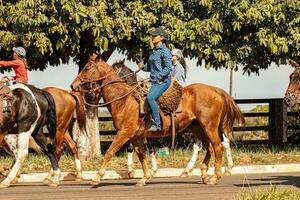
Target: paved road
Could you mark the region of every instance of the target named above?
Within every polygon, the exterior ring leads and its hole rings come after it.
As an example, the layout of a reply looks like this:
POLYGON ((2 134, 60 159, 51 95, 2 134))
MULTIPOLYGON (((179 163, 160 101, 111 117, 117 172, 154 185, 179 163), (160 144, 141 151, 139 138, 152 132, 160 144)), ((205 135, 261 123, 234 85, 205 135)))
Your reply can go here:
POLYGON ((224 177, 219 184, 212 186, 202 184, 199 177, 177 178, 156 178, 148 182, 147 186, 141 187, 135 186, 136 179, 134 180, 103 180, 99 186, 95 187, 90 186, 88 181, 78 183, 71 181, 63 181, 59 187, 55 188, 50 188, 40 183, 21 183, 5 189, 0 189, 0 199, 8 200, 13 199, 31 200, 34 199, 87 199, 91 200, 98 199, 103 199, 107 200, 114 199, 126 199, 130 200, 139 199, 149 199, 153 200, 158 199, 166 200, 171 199, 207 199, 211 200, 216 199, 234 199, 234 198, 238 192, 251 191, 258 189, 268 188, 271 184, 283 188, 288 188, 298 190, 300 191, 300 172, 296 173, 257 174, 247 175, 233 175, 228 177, 224 177))

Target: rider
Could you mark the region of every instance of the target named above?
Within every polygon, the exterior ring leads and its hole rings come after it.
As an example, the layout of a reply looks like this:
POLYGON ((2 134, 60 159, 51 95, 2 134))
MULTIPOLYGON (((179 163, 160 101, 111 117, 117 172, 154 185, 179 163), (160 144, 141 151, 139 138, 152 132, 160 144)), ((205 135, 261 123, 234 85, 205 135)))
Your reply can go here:
POLYGON ((187 66, 181 50, 174 48, 171 52, 172 56, 172 60, 174 68, 173 69, 171 73, 171 76, 175 78, 182 87, 184 87, 186 83, 186 76, 187 66))
POLYGON ((160 116, 158 110, 158 106, 156 101, 169 87, 171 82, 170 79, 170 73, 173 67, 172 64, 172 57, 170 51, 167 47, 165 43, 167 39, 167 32, 161 27, 157 27, 154 31, 149 33, 152 35, 152 43, 154 44, 154 48, 150 53, 148 61, 144 66, 143 63, 138 63, 138 67, 145 71, 150 71, 150 78, 152 85, 147 95, 147 101, 151 110, 151 114, 153 121, 151 126, 147 131, 161 131, 161 123, 160 116))
POLYGON ((11 61, 0 61, 0 67, 12 67, 15 73, 15 76, 8 76, 2 79, 4 81, 8 81, 13 80, 16 82, 28 83, 27 66, 26 56, 26 52, 24 48, 22 47, 14 47, 13 50, 13 60, 11 61))

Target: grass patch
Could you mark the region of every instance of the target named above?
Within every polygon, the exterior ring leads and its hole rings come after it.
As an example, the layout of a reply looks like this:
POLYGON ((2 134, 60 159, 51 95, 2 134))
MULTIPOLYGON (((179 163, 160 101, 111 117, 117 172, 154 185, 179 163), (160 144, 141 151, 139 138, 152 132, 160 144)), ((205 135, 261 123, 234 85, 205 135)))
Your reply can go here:
POLYGON ((238 194, 237 199, 238 200, 299 200, 300 198, 300 192, 295 190, 287 189, 279 189, 273 186, 267 190, 257 190, 253 192, 246 192, 238 194))
MULTIPOLYGON (((233 160, 235 165, 255 165, 278 164, 300 163, 300 147, 298 146, 272 147, 264 145, 251 145, 247 146, 232 147, 233 160)), ((172 167, 179 168, 187 167, 186 166, 192 154, 192 149, 177 149, 168 156, 157 157, 158 166, 162 168, 172 167)), ((46 156, 42 155, 38 155, 34 153, 30 153, 22 167, 22 172, 45 172, 50 170, 50 162, 46 156)), ((125 152, 121 152, 112 158, 107 169, 127 169, 127 155, 125 152)), ((74 170, 74 165, 73 158, 66 150, 59 163, 60 167, 62 171, 70 171, 74 170)), ((87 161, 82 161, 83 170, 98 170, 102 162, 102 157, 98 157, 87 161)), ((0 165, 8 168, 11 164, 13 160, 12 157, 7 154, 2 152, 0 155, 0 165)), ((199 167, 205 155, 205 151, 203 150, 199 152, 199 157, 195 167, 199 167)), ((134 157, 134 168, 141 168, 141 166, 136 155, 134 157)), ((214 163, 214 158, 213 155, 210 164, 212 167, 214 163)), ((226 159, 224 158, 223 166, 226 166, 226 159)), ((150 164, 150 159, 148 163, 150 164)))

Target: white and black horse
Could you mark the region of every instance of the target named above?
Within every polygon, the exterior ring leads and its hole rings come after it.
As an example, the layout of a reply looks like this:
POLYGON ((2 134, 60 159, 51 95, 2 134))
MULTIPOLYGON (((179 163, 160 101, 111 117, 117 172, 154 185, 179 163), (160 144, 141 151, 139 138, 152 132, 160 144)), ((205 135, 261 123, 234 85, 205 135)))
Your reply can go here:
POLYGON ((15 178, 17 173, 19 170, 28 153, 28 145, 31 134, 33 137, 49 158, 54 172, 60 173, 57 162, 54 155, 54 146, 50 143, 49 143, 47 138, 43 132, 43 126, 46 125, 49 131, 49 136, 55 137, 56 125, 55 104, 53 99, 50 94, 33 86, 25 84, 17 84, 10 86, 12 93, 12 99, 8 106, 3 113, 3 122, 0 124, 1 134, 17 134, 17 149, 15 161, 8 175, 0 184, 0 188, 8 187, 15 178))

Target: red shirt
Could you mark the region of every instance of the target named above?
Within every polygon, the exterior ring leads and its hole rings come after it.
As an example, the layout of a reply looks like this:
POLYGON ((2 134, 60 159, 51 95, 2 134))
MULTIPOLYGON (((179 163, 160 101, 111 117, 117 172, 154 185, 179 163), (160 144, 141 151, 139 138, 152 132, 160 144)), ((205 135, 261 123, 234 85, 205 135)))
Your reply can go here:
POLYGON ((15 72, 14 80, 20 80, 25 83, 29 82, 28 81, 28 79, 26 67, 23 61, 18 59, 10 61, 0 61, 0 67, 6 67, 4 66, 12 67, 14 67, 13 68, 15 72))

